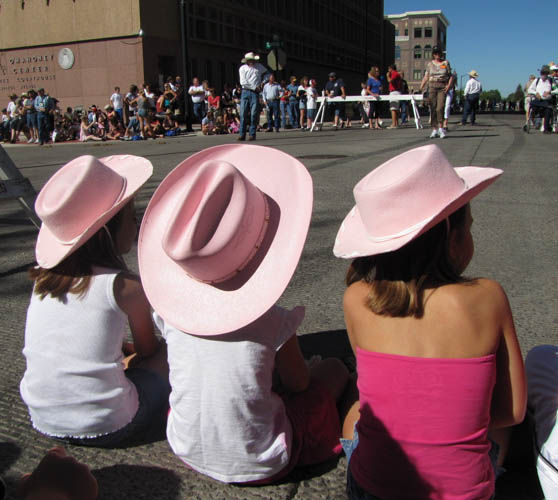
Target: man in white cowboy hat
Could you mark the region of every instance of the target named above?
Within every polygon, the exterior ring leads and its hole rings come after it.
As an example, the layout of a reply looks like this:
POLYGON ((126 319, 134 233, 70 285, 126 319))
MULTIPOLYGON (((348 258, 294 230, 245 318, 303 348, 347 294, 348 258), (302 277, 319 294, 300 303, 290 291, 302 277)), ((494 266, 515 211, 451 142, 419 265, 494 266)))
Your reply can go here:
POLYGON ((239 141, 244 141, 246 138, 246 132, 249 124, 249 140, 255 140, 257 124, 259 117, 259 96, 262 86, 263 77, 268 71, 262 64, 258 63, 260 57, 253 52, 247 52, 241 62, 244 63, 239 69, 239 79, 242 89, 240 107, 240 122, 239 141))
POLYGON ((461 124, 465 126, 469 113, 471 116, 471 125, 475 125, 476 111, 479 102, 480 94, 482 91, 482 86, 478 79, 479 73, 475 70, 471 70, 469 73, 470 78, 467 83, 464 90, 464 100, 465 98, 464 109, 461 124))

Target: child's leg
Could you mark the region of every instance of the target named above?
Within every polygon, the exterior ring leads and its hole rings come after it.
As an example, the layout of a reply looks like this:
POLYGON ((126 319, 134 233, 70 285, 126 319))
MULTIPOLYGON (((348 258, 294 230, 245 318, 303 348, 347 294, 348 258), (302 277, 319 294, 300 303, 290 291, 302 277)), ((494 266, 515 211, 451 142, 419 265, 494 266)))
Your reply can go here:
POLYGON ((317 363, 310 368, 310 374, 311 378, 320 382, 326 387, 336 401, 339 401, 345 390, 345 388, 349 379, 349 372, 345 365, 338 358, 328 358, 318 363, 317 363))

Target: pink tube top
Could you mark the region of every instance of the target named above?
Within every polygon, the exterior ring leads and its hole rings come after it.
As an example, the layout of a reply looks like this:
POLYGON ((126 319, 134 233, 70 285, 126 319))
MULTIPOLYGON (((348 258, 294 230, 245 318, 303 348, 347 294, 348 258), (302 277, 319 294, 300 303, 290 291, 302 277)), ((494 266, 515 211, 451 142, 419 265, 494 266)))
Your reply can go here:
POLYGON ((490 447, 487 435, 490 418, 491 399, 496 377, 496 358, 494 354, 476 358, 455 359, 421 358, 377 353, 357 348, 357 365, 361 412, 357 428, 360 441, 350 460, 351 473, 362 488, 383 499, 415 499, 457 500, 490 499, 494 489, 494 474, 488 454, 490 447))

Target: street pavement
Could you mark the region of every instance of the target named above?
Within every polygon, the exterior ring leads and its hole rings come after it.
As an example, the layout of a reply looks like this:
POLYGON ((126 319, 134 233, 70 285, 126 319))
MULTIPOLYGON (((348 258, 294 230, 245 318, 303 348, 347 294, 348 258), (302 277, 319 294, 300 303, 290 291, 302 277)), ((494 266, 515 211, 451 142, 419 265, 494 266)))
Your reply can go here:
MULTIPOLYGON (((558 136, 521 132, 522 117, 518 115, 480 115, 476 127, 451 125, 448 138, 435 140, 455 166, 472 165, 497 167, 504 170, 504 176, 472 202, 475 255, 466 275, 492 277, 502 284, 509 297, 523 354, 535 345, 558 342, 558 307, 556 254, 558 239, 557 218, 558 136)), ((354 203, 352 188, 370 170, 403 151, 429 143, 429 129, 417 130, 413 127, 376 131, 358 128, 334 131, 326 125, 321 132, 284 131, 278 134, 259 133, 255 144, 277 148, 299 158, 308 168, 314 180, 314 210, 307 242, 298 269, 280 301, 283 306, 306 305, 306 316, 299 333, 307 334, 344 328, 341 304, 347 261, 336 259, 332 253, 333 242, 340 223, 354 203)), ((295 471, 279 484, 265 487, 240 487, 221 484, 190 471, 174 455, 160 433, 125 449, 107 450, 67 446, 70 453, 89 464, 98 480, 101 499, 333 499, 344 498, 345 458, 316 467, 295 471)), ((22 354, 25 314, 32 287, 25 270, 34 262, 34 245, 37 232, 15 200, 0 203, 0 335, 4 364, 0 387, 0 473, 12 491, 16 477, 32 469, 53 443, 32 429, 26 409, 19 396, 19 383, 25 368, 22 354)), ((142 214, 153 192, 167 173, 182 160, 193 153, 210 146, 236 142, 236 136, 191 136, 129 143, 60 144, 42 147, 25 145, 5 146, 6 151, 37 191, 58 168, 76 156, 90 154, 100 157, 127 153, 146 157, 154 164, 154 175, 137 197, 138 213, 142 214)), ((526 467, 522 472, 504 475, 499 483, 498 499, 538 499, 542 497, 533 480, 532 471, 526 467)), ((346 347, 336 336, 323 335, 311 344, 315 349, 341 354, 346 347)), ((135 248, 126 258, 130 266, 137 269, 135 248)))

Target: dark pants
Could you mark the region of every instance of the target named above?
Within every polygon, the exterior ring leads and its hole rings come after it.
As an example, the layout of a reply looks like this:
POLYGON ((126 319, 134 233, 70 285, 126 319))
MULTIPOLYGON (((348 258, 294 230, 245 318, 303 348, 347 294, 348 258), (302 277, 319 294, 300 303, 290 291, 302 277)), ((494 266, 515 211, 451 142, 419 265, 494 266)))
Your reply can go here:
POLYGON ((43 143, 48 142, 49 132, 48 113, 39 111, 37 114, 37 118, 40 144, 45 144, 43 143))
POLYGON ((203 118, 203 102, 199 102, 197 103, 193 103, 193 113, 197 120, 198 120, 200 124, 203 118))
POLYGON ((256 136, 257 125, 259 121, 259 97, 257 92, 243 88, 241 96, 240 111, 240 129, 239 133, 241 137, 245 137, 248 126, 249 124, 249 134, 252 138, 256 136))
POLYGON ((300 116, 299 104, 297 100, 293 101, 289 101, 287 110, 288 110, 289 117, 291 124, 292 128, 299 128, 300 126, 299 122, 300 116))
POLYGON ((479 100, 479 94, 466 95, 464 109, 462 119, 462 125, 466 124, 469 113, 471 116, 471 124, 474 125, 476 117, 476 110, 478 106, 479 100))
POLYGON ((275 126, 275 130, 279 130, 279 100, 275 100, 271 101, 268 101, 267 120, 268 123, 267 128, 271 131, 275 126))
POLYGON ((534 112, 541 111, 544 116, 544 123, 545 131, 551 131, 552 112, 553 112, 552 106, 550 102, 545 100, 533 99, 530 104, 530 105, 534 112))

